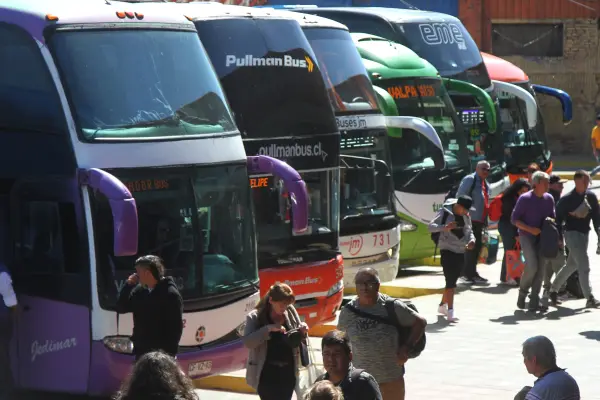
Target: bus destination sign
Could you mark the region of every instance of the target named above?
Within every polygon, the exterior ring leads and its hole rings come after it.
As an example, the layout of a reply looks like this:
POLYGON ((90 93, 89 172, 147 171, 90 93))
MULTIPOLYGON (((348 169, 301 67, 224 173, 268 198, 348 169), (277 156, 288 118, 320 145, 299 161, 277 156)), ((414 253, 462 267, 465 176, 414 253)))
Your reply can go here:
POLYGON ((391 86, 387 88, 388 93, 395 99, 401 99, 419 97, 436 97, 436 91, 433 85, 425 84, 420 84, 418 85, 399 85, 391 86))
POLYGON ((142 180, 123 181, 125 185, 131 193, 148 191, 167 190, 170 188, 170 182, 165 179, 140 179, 142 180))

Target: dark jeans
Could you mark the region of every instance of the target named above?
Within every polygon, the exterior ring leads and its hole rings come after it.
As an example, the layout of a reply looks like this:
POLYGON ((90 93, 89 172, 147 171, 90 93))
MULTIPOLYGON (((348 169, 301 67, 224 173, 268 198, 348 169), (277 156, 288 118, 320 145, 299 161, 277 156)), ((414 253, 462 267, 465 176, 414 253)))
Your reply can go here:
POLYGON ((484 223, 472 221, 473 233, 475 237, 476 241, 474 249, 468 250, 465 254, 465 263, 463 271, 463 276, 469 279, 472 279, 477 276, 477 266, 479 255, 481 251, 483 245, 482 240, 482 236, 485 225, 484 223))
POLYGON ((514 249, 516 245, 516 239, 518 232, 515 226, 509 221, 501 219, 498 224, 498 230, 500 234, 503 243, 504 253, 502 261, 500 281, 502 282, 506 282, 506 251, 514 249))
POLYGON ((13 380, 11 368, 10 351, 10 344, 13 332, 13 326, 9 317, 6 321, 3 317, 0 321, 0 400, 7 400, 12 399, 13 380))
POLYGON ((271 365, 266 362, 262 370, 257 392, 261 400, 291 400, 295 390, 296 382, 294 367, 291 365, 282 367, 271 365))

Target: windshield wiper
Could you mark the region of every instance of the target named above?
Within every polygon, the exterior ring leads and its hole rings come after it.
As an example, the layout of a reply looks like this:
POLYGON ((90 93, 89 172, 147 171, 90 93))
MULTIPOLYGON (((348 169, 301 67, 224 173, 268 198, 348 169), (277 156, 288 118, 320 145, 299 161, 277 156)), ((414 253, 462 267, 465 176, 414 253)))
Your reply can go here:
POLYGON ((260 290, 260 287, 250 279, 246 278, 238 281, 236 281, 230 284, 222 284, 214 286, 214 289, 221 291, 230 289, 232 287, 241 287, 240 285, 245 283, 253 287, 257 290, 260 290))
POLYGON ((406 188, 408 186, 421 175, 421 173, 427 169, 428 168, 420 168, 415 174, 409 181, 402 186, 402 188, 406 188))

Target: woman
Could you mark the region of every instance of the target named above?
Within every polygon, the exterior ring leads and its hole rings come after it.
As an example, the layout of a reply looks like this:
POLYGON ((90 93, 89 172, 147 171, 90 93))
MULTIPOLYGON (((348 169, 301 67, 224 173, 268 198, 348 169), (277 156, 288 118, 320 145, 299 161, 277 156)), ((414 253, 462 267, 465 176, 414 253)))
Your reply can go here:
POLYGON ((516 239, 518 235, 517 228, 511 222, 511 218, 512 212, 515 207, 518 197, 532 189, 529 182, 523 178, 519 178, 502 193, 502 211, 500 219, 498 223, 498 228, 503 244, 504 250, 504 254, 502 262, 500 281, 509 285, 517 286, 517 282, 512 279, 507 279, 506 274, 506 251, 514 249, 516 245, 516 239))
POLYGON ((136 363, 128 379, 124 382, 120 392, 116 395, 115 400, 198 400, 193 383, 182 371, 173 357, 162 352, 150 352, 142 356, 136 363))
POLYGON ((245 345, 249 350, 246 373, 246 380, 249 385, 256 390, 261 400, 287 400, 292 398, 296 384, 296 378, 300 364, 300 346, 293 338, 299 331, 303 339, 307 337, 308 326, 300 320, 299 316, 293 305, 295 301, 295 296, 289 285, 281 283, 275 283, 257 305, 255 309, 247 315, 243 340, 245 345))
POLYGON ((446 283, 441 302, 438 309, 439 313, 447 317, 448 322, 455 322, 456 318, 454 314, 454 295, 457 281, 464 266, 465 252, 474 248, 476 239, 473 232, 471 219, 468 214, 472 207, 472 198, 468 196, 461 196, 457 199, 448 199, 428 226, 430 233, 439 235, 438 246, 440 250, 441 262, 446 283))

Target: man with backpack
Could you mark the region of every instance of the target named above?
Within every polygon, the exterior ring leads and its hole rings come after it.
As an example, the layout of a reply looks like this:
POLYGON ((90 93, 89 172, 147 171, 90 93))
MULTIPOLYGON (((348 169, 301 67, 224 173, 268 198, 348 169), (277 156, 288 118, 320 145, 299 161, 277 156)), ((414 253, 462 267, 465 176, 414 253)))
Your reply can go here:
POLYGON ((593 295, 589 279, 590 268, 589 264, 588 249, 590 225, 591 220, 600 238, 600 209, 597 196, 588 189, 591 179, 589 173, 583 170, 578 170, 574 175, 575 189, 561 198, 556 208, 556 221, 558 226, 564 233, 564 237, 569 250, 566 263, 558 273, 550 289, 550 299, 553 305, 559 305, 558 291, 576 269, 579 274, 579 279, 584 295, 587 300, 586 307, 591 308, 597 308, 600 304, 593 295))
POLYGON ((472 198, 474 210, 470 213, 472 221, 472 227, 475 240, 475 245, 465 253, 465 263, 462 276, 463 282, 470 284, 486 284, 488 280, 480 276, 477 270, 477 265, 479 257, 483 244, 482 240, 484 231, 487 225, 489 203, 490 187, 486 180, 489 175, 490 169, 490 165, 487 161, 483 160, 478 162, 476 168, 476 172, 465 176, 462 180, 458 189, 455 197, 467 196, 472 198))
POLYGON ((379 276, 376 270, 372 268, 361 268, 355 276, 355 281, 357 296, 341 309, 338 322, 337 329, 346 332, 353 345, 353 363, 357 368, 366 369, 376 380, 379 384, 383 400, 405 400, 404 367, 408 359, 417 357, 425 346, 425 328, 427 324, 426 319, 419 314, 413 304, 392 298, 379 292, 380 284, 379 276))
POLYGON ((355 368, 352 363, 353 355, 350 340, 346 333, 338 330, 333 330, 324 335, 321 346, 322 350, 323 362, 326 373, 318 378, 316 382, 328 380, 342 389, 344 400, 382 400, 382 397, 379 386, 375 378, 364 370, 355 368))

